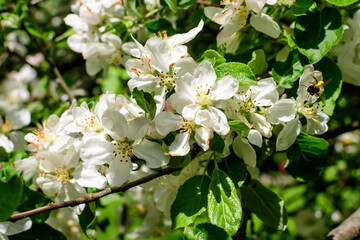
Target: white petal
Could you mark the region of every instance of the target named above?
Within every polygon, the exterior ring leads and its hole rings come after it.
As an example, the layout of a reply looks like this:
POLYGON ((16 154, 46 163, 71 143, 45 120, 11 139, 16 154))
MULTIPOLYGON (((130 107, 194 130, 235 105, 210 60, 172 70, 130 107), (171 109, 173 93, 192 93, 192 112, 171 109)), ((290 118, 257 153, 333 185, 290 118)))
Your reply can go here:
POLYGON ((33 172, 37 169, 38 165, 38 162, 34 156, 30 156, 30 157, 20 160, 14 162, 14 168, 23 172, 24 176, 25 175, 29 173, 33 172))
POLYGON ((227 76, 217 81, 216 82, 214 85, 214 89, 212 93, 213 96, 211 98, 215 100, 228 99, 230 98, 237 92, 239 85, 238 81, 231 76, 227 76))
POLYGON ((178 133, 180 134, 176 135, 175 139, 172 143, 169 148, 169 154, 172 156, 183 156, 187 154, 190 150, 189 139, 190 139, 190 135, 188 132, 184 132, 182 133, 178 133))
POLYGON ((109 134, 113 139, 117 140, 121 140, 125 138, 128 134, 128 124, 126 118, 119 112, 111 109, 108 109, 104 112, 103 116, 101 120, 104 127, 104 129, 105 133, 109 134))
POLYGON ((192 29, 188 32, 183 34, 177 34, 169 37, 168 40, 170 47, 173 48, 177 45, 186 43, 193 39, 202 29, 204 24, 203 20, 200 20, 198 26, 192 29))
POLYGON ((154 142, 146 141, 141 144, 133 146, 133 152, 135 156, 146 161, 147 166, 151 168, 158 168, 167 164, 169 160, 169 156, 165 156, 162 151, 162 146, 159 144, 154 142))
POLYGON ((114 150, 113 147, 112 143, 106 141, 106 139, 102 136, 98 135, 92 136, 94 135, 88 136, 90 135, 83 137, 83 144, 80 149, 80 156, 85 162, 89 164, 100 165, 106 163, 108 163, 113 157, 112 151, 114 150))
POLYGON ((296 140, 296 139, 300 132, 301 126, 301 124, 298 118, 296 118, 285 124, 284 128, 281 131, 277 138, 276 147, 276 151, 283 151, 289 148, 296 140))
POLYGON ((211 129, 204 127, 200 127, 195 130, 195 135, 194 137, 198 145, 203 148, 204 151, 206 151, 209 149, 210 141, 210 140, 213 136, 213 132, 211 129))
POLYGON ((110 162, 109 167, 106 171, 106 177, 108 181, 111 186, 120 186, 128 180, 130 175, 130 172, 132 168, 132 163, 130 159, 131 158, 124 160, 120 160, 119 158, 115 158, 110 162))
POLYGON ((245 163, 246 164, 251 167, 255 167, 256 165, 256 153, 252 146, 249 144, 248 140, 239 136, 237 136, 234 140, 233 145, 233 149, 235 153, 238 157, 243 159, 245 163))
POLYGON ((258 82, 258 86, 252 86, 251 88, 253 93, 255 93, 251 98, 256 106, 270 106, 274 104, 279 98, 279 95, 276 89, 276 82, 272 79, 274 78, 267 78, 259 81, 258 82))
POLYGON ((278 38, 281 32, 281 30, 278 24, 269 16, 263 13, 259 13, 261 14, 253 14, 250 19, 250 24, 258 31, 264 33, 269 36, 273 38, 278 38))
POLYGON ((312 135, 317 134, 321 134, 325 133, 328 129, 327 123, 329 120, 329 116, 324 113, 325 112, 318 111, 314 116, 316 117, 311 118, 307 118, 306 131, 306 133, 312 135))
POLYGON ((77 183, 84 187, 89 187, 93 188, 102 189, 106 187, 106 183, 107 183, 106 177, 105 177, 99 172, 98 171, 95 166, 87 165, 80 163, 75 169, 72 175, 75 179, 77 183))
POLYGON ((277 101, 274 105, 269 108, 268 115, 267 119, 269 123, 277 124, 290 121, 295 118, 296 111, 295 107, 296 105, 294 101, 290 99, 282 99, 277 101))
POLYGON ((145 135, 147 131, 149 125, 151 121, 148 119, 144 117, 139 117, 130 121, 129 125, 128 126, 128 138, 131 140, 138 140, 142 139, 145 135))
POLYGON ((162 135, 165 136, 169 133, 176 130, 180 128, 179 124, 181 124, 181 116, 168 111, 166 111, 158 114, 154 120, 155 122, 157 131, 162 135))
POLYGON ((249 132, 249 133, 247 137, 250 143, 259 147, 263 146, 262 145, 262 138, 261 134, 256 130, 252 129, 249 132))
POLYGON ((67 39, 67 43, 72 50, 78 53, 82 53, 86 47, 87 45, 85 38, 81 36, 74 34, 67 39))
POLYGON ((259 131, 260 134, 264 136, 269 138, 272 134, 271 129, 271 124, 268 122, 267 122, 265 117, 257 113, 251 113, 250 117, 250 121, 251 121, 255 130, 259 131))

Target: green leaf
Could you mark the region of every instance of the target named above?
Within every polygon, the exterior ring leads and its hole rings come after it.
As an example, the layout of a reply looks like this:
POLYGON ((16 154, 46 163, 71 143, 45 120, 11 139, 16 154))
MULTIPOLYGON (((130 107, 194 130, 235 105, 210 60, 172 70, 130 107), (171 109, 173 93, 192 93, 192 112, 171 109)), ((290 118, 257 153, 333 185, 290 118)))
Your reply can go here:
POLYGON ((184 156, 171 156, 170 160, 168 164, 169 167, 175 168, 184 167, 188 165, 191 161, 191 157, 190 153, 189 153, 184 156))
POLYGON ((328 145, 327 141, 321 138, 318 138, 304 134, 305 133, 300 133, 297 138, 295 143, 287 150, 287 155, 289 162, 286 167, 286 171, 294 177, 307 181, 314 181, 319 175, 319 173, 325 164, 327 155, 328 145))
POLYGON ((341 38, 343 34, 343 29, 342 25, 341 16, 339 10, 332 8, 326 8, 319 12, 298 17, 296 22, 294 31, 295 41, 297 45, 300 52, 308 58, 310 63, 316 63, 320 61, 325 54, 329 51, 331 47, 337 44, 341 38))
POLYGON ((132 93, 133 97, 136 101, 139 106, 140 107, 147 113, 149 113, 151 119, 153 119, 155 117, 156 109, 156 104, 154 99, 151 94, 148 93, 143 91, 140 91, 136 88, 134 88, 132 93))
POLYGON ((209 218, 211 223, 223 229, 232 237, 237 231, 240 225, 241 218, 242 212, 240 201, 237 195, 235 187, 229 176, 224 172, 218 169, 215 169, 212 174, 212 177, 210 185, 210 191, 208 195, 208 212, 209 218))
POLYGON ((221 154, 223 152, 225 145, 225 143, 223 139, 220 135, 215 132, 214 131, 214 136, 210 141, 210 150, 216 151, 217 152, 221 154))
POLYGON ((274 80, 282 86, 282 87, 287 88, 291 88, 293 87, 293 83, 300 77, 303 72, 306 65, 307 65, 308 61, 303 55, 299 54, 298 50, 294 48, 294 50, 290 52, 286 60, 284 61, 276 62, 272 70, 274 80))
POLYGON ((0 146, 0 162, 4 162, 8 161, 9 157, 9 155, 2 146, 1 148, 0 146))
POLYGON ((207 197, 209 189, 210 182, 210 178, 205 175, 198 175, 189 179, 179 188, 177 196, 171 207, 170 213, 172 222, 172 229, 176 229, 180 227, 184 227, 194 222, 195 218, 206 210, 207 206, 207 197))
POLYGON ((218 79, 220 79, 229 75, 230 75, 239 81, 239 86, 256 85, 257 85, 257 82, 255 77, 250 68, 246 65, 242 63, 234 62, 230 62, 228 63, 224 63, 220 65, 215 68, 216 74, 218 79))
POLYGON ((292 13, 296 16, 306 15, 307 13, 314 12, 316 9, 316 2, 315 2, 312 0, 298 0, 292 5, 291 9, 292 13))
POLYGON ((156 35, 159 31, 163 31, 163 30, 167 31, 168 36, 169 35, 172 35, 176 33, 176 32, 172 26, 172 25, 170 22, 163 18, 161 18, 151 21, 145 23, 144 26, 147 27, 148 31, 149 31, 152 33, 156 33, 156 35))
POLYGON ((244 203, 249 209, 252 212, 268 226, 272 228, 284 231, 286 227, 287 223, 287 214, 286 209, 284 205, 284 201, 280 197, 257 181, 253 179, 253 182, 249 186, 245 186, 242 190, 242 196, 244 203))
POLYGON ((250 129, 244 122, 236 120, 237 121, 229 121, 228 124, 236 133, 242 137, 247 137, 250 130, 250 129))
POLYGON ((323 78, 324 82, 329 81, 324 87, 324 91, 321 96, 320 99, 321 101, 321 98, 325 98, 325 103, 324 107, 322 107, 323 110, 327 115, 332 116, 336 105, 335 103, 339 96, 341 91, 342 83, 342 75, 341 71, 336 64, 329 59, 324 57, 321 61, 314 66, 315 68, 323 73, 323 78))
POLYGON ((247 64, 255 75, 256 76, 260 76, 266 73, 268 67, 268 63, 267 63, 264 50, 260 49, 253 51, 251 60, 247 64))
POLYGON ((95 202, 89 202, 91 203, 87 204, 82 212, 79 216, 79 219, 80 225, 84 233, 86 233, 89 238, 91 239, 95 239, 97 238, 93 238, 93 233, 90 229, 95 222, 96 221, 95 208, 95 202), (89 233, 88 235, 88 230, 90 230, 89 233))
POLYGON ((197 225, 193 228, 187 228, 185 233, 187 238, 189 239, 200 240, 217 240, 221 239, 222 240, 231 239, 227 233, 222 229, 216 226, 209 223, 202 223, 197 225))
POLYGON ((29 192, 25 190, 25 186, 22 179, 21 180, 17 175, 13 176, 6 182, 0 180, 0 193, 1 191, 0 198, 0 222, 5 220, 9 218, 11 215, 17 208, 25 199, 27 196, 25 195, 29 192))
POLYGON ((358 1, 359 0, 326 0, 330 3, 334 4, 338 6, 346 6, 354 3, 358 1))
POLYGON ((164 0, 169 7, 172 12, 176 13, 177 11, 177 0, 164 0))
POLYGON ((226 59, 216 51, 212 49, 209 49, 205 51, 201 57, 197 62, 199 63, 203 61, 209 61, 215 68, 218 65, 226 62, 226 59))
POLYGON ((236 156, 230 155, 230 156, 222 160, 222 161, 219 165, 219 169, 223 170, 231 179, 235 186, 235 188, 239 188, 242 186, 246 179, 247 174, 247 170, 246 166, 242 160, 236 156))

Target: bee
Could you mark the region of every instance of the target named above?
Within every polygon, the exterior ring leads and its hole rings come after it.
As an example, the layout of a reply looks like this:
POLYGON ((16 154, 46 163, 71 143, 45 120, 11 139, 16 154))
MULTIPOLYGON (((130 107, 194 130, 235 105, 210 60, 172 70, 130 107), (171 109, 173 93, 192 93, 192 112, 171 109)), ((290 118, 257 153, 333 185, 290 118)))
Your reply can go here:
POLYGON ((310 82, 309 86, 307 86, 306 90, 309 95, 317 98, 321 97, 322 102, 325 102, 325 99, 323 95, 324 90, 324 86, 325 86, 332 80, 330 79, 325 82, 321 80, 320 81, 315 77, 313 75, 313 82, 310 82))

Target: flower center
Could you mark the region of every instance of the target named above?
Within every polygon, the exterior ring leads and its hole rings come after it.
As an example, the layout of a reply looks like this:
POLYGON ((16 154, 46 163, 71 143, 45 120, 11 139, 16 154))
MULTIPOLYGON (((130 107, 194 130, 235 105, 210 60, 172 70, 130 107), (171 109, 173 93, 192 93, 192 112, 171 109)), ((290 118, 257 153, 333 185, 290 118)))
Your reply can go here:
POLYGON ((13 129, 13 126, 9 119, 10 118, 5 118, 5 122, 0 126, 0 132, 5 133, 7 133, 13 129))
POLYGON ((114 148, 113 152, 114 156, 114 158, 117 157, 120 159, 120 162, 126 162, 130 161, 130 160, 133 155, 133 150, 131 146, 130 140, 127 137, 123 140, 118 140, 114 142, 113 141, 114 148))
MULTIPOLYGON (((58 169, 51 171, 52 175, 57 177, 57 181, 62 183, 64 184, 70 180, 70 178, 68 170, 66 168, 62 168, 62 166, 58 166, 58 169)), ((52 176, 49 177, 52 178, 52 176)))
POLYGON ((189 135, 191 135, 192 131, 194 131, 197 127, 197 125, 191 120, 184 120, 182 117, 183 123, 181 125, 182 130, 180 130, 181 134, 183 132, 188 132, 189 135))
POLYGON ((201 93, 197 92, 197 98, 196 103, 200 108, 201 109, 207 109, 210 105, 211 107, 213 103, 211 97, 213 96, 210 94, 208 94, 203 91, 201 93))

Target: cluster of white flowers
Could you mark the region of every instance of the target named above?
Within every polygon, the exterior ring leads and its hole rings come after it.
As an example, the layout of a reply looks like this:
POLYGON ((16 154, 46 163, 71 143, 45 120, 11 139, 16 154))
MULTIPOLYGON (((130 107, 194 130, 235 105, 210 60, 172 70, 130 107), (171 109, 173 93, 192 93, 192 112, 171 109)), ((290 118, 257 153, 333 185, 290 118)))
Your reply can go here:
POLYGON ((266 34, 273 38, 277 38, 281 31, 277 23, 269 16, 261 12, 266 3, 275 5, 276 1, 256 0, 225 0, 220 3, 225 6, 224 8, 216 7, 205 7, 205 15, 214 22, 221 25, 221 30, 217 37, 217 45, 226 44, 226 51, 231 53, 236 51, 239 45, 239 32, 247 23, 249 15, 251 12, 250 23, 256 30, 266 34))
POLYGON ((64 19, 66 24, 72 27, 75 34, 69 37, 67 42, 70 48, 74 51, 82 54, 86 62, 86 70, 89 75, 94 75, 102 69, 106 70, 109 64, 120 65, 122 60, 122 41, 118 36, 109 32, 105 32, 106 23, 114 23, 119 22, 124 14, 124 10, 121 0, 86 0, 84 1, 77 1, 75 5, 72 6, 72 10, 77 14, 70 14, 64 19))
MULTIPOLYGON (((146 167, 156 169, 167 165, 171 157, 188 155, 196 145, 204 151, 209 151, 211 139, 217 134, 224 139, 225 148, 220 157, 227 157, 232 150, 238 157, 243 159, 254 178, 258 172, 256 168, 256 153, 253 146, 262 147, 263 137, 270 138, 275 131, 277 135, 276 151, 284 151, 292 145, 300 131, 310 134, 323 134, 327 129, 328 116, 320 110, 319 105, 316 101, 319 96, 310 93, 308 89, 315 79, 322 82, 322 73, 314 70, 313 65, 308 65, 300 79, 297 99, 279 99, 278 86, 272 77, 259 80, 256 85, 240 86, 238 80, 229 75, 219 79, 211 63, 207 61, 197 62, 188 55, 187 48, 183 44, 193 39, 201 30, 204 24, 201 20, 198 26, 186 33, 167 36, 165 32, 159 37, 152 37, 143 45, 136 41, 124 44, 124 49, 135 58, 128 60, 125 65, 130 78, 128 85, 131 91, 137 90, 152 95, 156 104, 151 115, 148 109, 141 109, 133 99, 129 100, 123 96, 108 92, 100 96, 99 101, 91 109, 85 101, 78 106, 75 101, 60 117, 54 115, 50 116, 40 129, 26 135, 25 139, 30 143, 28 149, 34 153, 29 158, 14 162, 15 167, 25 173, 36 172, 32 182, 47 195, 55 197, 55 201, 64 201, 73 199, 86 195, 86 187, 102 189, 108 186, 120 186, 132 177, 138 176, 139 171, 131 171, 139 167, 139 161, 135 164, 133 160, 143 160, 146 167), (247 136, 239 135, 228 121, 245 125, 249 130, 247 136), (174 141, 164 140, 170 133, 174 141), (300 121, 301 117, 307 121, 300 121)), ((149 219, 159 211, 169 216, 171 205, 175 198, 178 188, 189 178, 204 171, 203 159, 196 158, 176 176, 163 176, 157 181, 153 181, 147 189, 153 193, 155 203, 149 219)), ((74 210, 78 215, 85 206, 77 206, 74 210)))

